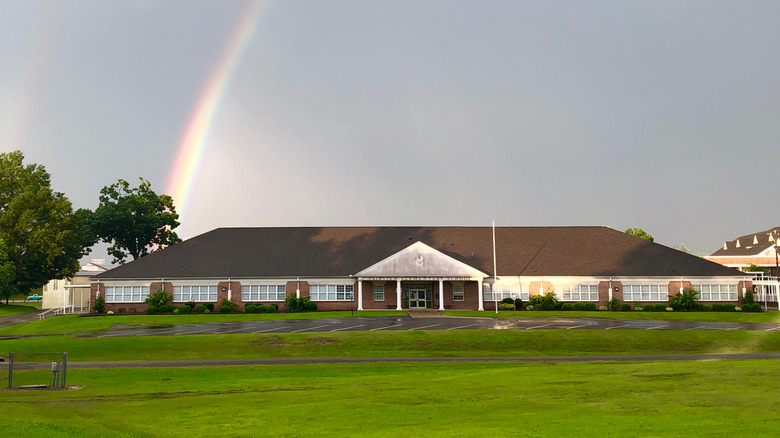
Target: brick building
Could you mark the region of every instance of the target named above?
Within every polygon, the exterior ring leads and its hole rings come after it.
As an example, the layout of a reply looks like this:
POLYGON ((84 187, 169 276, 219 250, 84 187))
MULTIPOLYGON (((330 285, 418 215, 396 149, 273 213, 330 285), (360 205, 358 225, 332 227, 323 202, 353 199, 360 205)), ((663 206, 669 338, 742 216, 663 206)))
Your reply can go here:
POLYGON ((91 287, 92 303, 98 293, 105 298, 107 311, 142 312, 146 307, 144 301, 151 291, 164 290, 174 296, 174 303, 234 301, 240 311, 247 303, 282 303, 286 295, 307 296, 322 310, 415 309, 419 308, 489 310, 505 297, 520 298, 525 302, 531 296, 553 291, 564 302, 593 302, 600 306, 612 299, 645 304, 663 302, 683 288, 694 287, 701 291, 701 303, 722 302, 737 303, 751 279, 741 272, 665 246, 646 241, 606 227, 496 227, 496 273, 494 269, 492 229, 488 227, 289 227, 281 228, 219 228, 93 277, 91 287))

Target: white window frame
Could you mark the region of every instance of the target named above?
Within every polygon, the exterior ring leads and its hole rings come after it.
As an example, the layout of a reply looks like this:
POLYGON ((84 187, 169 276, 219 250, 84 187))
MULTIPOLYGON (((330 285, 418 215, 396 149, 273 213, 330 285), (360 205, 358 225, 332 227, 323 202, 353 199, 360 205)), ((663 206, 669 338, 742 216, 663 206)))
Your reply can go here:
POLYGON ((598 284, 565 284, 555 286, 555 293, 557 298, 563 301, 570 302, 597 302, 599 298, 598 284))
POLYGON ((464 301, 465 299, 464 286, 463 284, 453 284, 452 287, 452 300, 455 301, 464 301))
POLYGON ((354 284, 311 284, 309 293, 311 301, 354 301, 354 284))
POLYGON ((623 302, 669 302, 669 293, 668 284, 623 284, 623 302))
POLYGON ((493 296, 493 285, 490 283, 483 283, 483 291, 484 301, 501 301, 506 298, 510 298, 515 299, 519 298, 523 301, 527 302, 529 298, 528 290, 523 291, 521 283, 508 281, 498 281, 496 291, 497 298, 493 296))
POLYGON ((150 294, 150 288, 147 286, 141 286, 128 285, 124 286, 105 286, 104 291, 104 299, 106 303, 143 303, 150 294))
POLYGON ((373 301, 385 301, 385 298, 384 285, 374 285, 373 288, 373 301))
POLYGON ((217 302, 217 285, 212 285, 185 284, 183 285, 174 285, 173 302, 180 303, 188 302, 192 301, 197 302, 217 302), (192 297, 196 295, 196 299, 192 297), (206 299, 201 299, 205 296, 206 299))
POLYGON ((738 301, 738 292, 737 285, 731 284, 711 284, 705 285, 699 284, 692 287, 699 292, 699 301, 738 301))
POLYGON ((241 298, 242 302, 261 302, 284 301, 286 296, 286 284, 279 284, 257 285, 247 284, 241 286, 241 298))

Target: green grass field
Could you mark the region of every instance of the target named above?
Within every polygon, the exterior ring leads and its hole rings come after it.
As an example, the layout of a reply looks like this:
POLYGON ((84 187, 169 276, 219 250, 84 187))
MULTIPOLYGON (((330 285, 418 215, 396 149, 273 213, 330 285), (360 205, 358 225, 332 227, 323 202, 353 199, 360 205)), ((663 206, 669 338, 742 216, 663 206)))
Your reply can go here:
POLYGON ((632 311, 621 312, 600 311, 498 311, 500 312, 490 311, 443 311, 443 315, 471 317, 508 318, 588 318, 611 319, 660 320, 698 321, 707 322, 715 322, 719 321, 726 322, 780 323, 780 312, 773 310, 758 313, 746 312, 654 312, 632 311))
POLYGON ((665 436, 729 437, 736 436, 776 436, 780 411, 780 400, 763 384, 780 374, 780 361, 754 360, 746 361, 713 361, 618 363, 555 363, 533 364, 507 363, 462 363, 290 365, 202 368, 70 370, 68 383, 84 387, 77 391, 0 391, 0 416, 4 436, 45 437, 166 437, 261 436, 295 437, 366 436, 376 437, 503 436, 665 436))
POLYGON ((40 310, 35 307, 40 305, 40 303, 17 303, 15 304, 0 304, 0 317, 8 316, 13 315, 25 313, 31 313, 40 310))
POLYGON ((166 327, 183 324, 214 323, 236 321, 310 319, 343 318, 377 316, 392 316, 407 315, 402 311, 342 311, 340 312, 283 313, 246 314, 196 314, 179 315, 175 314, 151 315, 122 315, 90 316, 66 315, 51 317, 41 320, 18 324, 0 329, 0 334, 7 335, 23 335, 69 333, 91 333, 105 331, 116 325, 166 327))
POLYGON ((239 334, 93 338, 68 336, 50 336, 2 340, 3 351, 42 352, 68 351, 72 361, 175 360, 326 357, 468 357, 491 356, 557 356, 713 353, 743 353, 780 352, 780 331, 727 331, 705 330, 678 331, 614 330, 460 330, 456 331, 401 331, 267 334, 239 334))

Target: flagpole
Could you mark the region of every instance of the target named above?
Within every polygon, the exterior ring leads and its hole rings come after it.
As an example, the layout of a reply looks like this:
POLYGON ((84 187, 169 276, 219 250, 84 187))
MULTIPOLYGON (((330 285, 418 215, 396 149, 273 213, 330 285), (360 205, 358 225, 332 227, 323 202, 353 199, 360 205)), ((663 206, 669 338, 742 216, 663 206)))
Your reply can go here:
POLYGON ((493 248, 493 268, 494 274, 493 295, 496 315, 498 312, 498 303, 496 295, 497 283, 496 255, 496 249, 495 226, 495 222, 493 219, 492 224, 493 248))

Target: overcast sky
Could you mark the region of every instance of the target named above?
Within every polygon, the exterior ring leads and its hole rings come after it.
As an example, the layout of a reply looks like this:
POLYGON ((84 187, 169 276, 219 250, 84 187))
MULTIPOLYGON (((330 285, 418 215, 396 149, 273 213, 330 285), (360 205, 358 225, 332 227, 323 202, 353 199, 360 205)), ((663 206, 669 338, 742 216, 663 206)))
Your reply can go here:
MULTIPOLYGON (((780 1, 367 1, 262 1, 253 33, 220 97, 188 203, 179 207, 184 238, 226 226, 373 225, 528 225, 608 225, 620 230, 640 226, 666 246, 685 244, 699 253, 710 253, 737 236, 779 225, 778 177, 780 165, 780 1)), ((205 88, 228 51, 231 38, 253 5, 246 1, 205 1, 1 0, 0 5, 0 151, 23 150, 27 161, 43 164, 52 175, 54 189, 65 193, 77 208, 96 208, 100 189, 122 177, 134 183, 143 176, 159 194, 167 191, 180 144, 205 88)))

